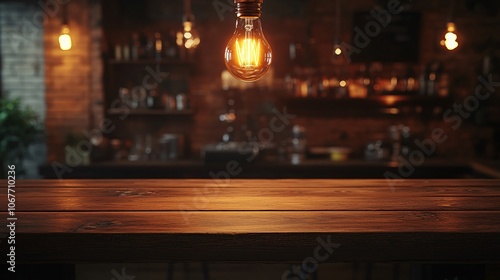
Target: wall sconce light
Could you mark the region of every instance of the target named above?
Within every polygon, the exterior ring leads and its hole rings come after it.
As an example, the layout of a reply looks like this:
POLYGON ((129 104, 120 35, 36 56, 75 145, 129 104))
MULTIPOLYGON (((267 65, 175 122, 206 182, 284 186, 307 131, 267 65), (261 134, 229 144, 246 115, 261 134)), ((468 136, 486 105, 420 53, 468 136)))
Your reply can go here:
POLYGON ((444 40, 441 41, 440 44, 450 51, 456 49, 458 46, 457 38, 458 38, 457 34, 454 32, 456 32, 456 28, 454 23, 452 22, 448 22, 447 25, 447 32, 445 35, 444 40))
POLYGON ((342 52, 340 41, 340 1, 342 0, 336 0, 336 7, 335 26, 335 37, 333 49, 333 54, 337 56, 339 56, 343 53, 342 52))
POLYGON ((195 49, 200 43, 200 38, 198 33, 195 27, 195 19, 191 12, 191 0, 184 0, 185 12, 183 19, 183 27, 182 31, 177 33, 176 41, 177 45, 178 45, 187 49, 195 49))
POLYGON ((454 0, 451 0, 450 6, 450 10, 449 19, 447 23, 447 31, 444 37, 444 40, 441 40, 440 43, 443 46, 448 50, 451 51, 457 48, 459 44, 458 45, 457 39, 458 37, 456 33, 456 28, 455 24, 452 20, 454 7, 454 0))
POLYGON ((72 46, 72 42, 71 37, 69 34, 70 31, 68 25, 64 24, 61 31, 61 35, 59 37, 59 43, 61 50, 66 51, 66 50, 70 50, 72 46))
POLYGON ((340 56, 342 54, 342 50, 340 44, 336 43, 334 46, 334 50, 333 51, 336 56, 340 56))
POLYGON ((66 6, 63 6, 62 17, 63 17, 62 22, 62 26, 61 33, 59 37, 59 43, 60 49, 64 51, 69 50, 70 50, 72 46, 72 42, 70 34, 69 35, 70 31, 68 24, 68 19, 67 10, 66 6))
POLYGON ((225 50, 225 63, 228 70, 235 78, 245 82, 253 82, 259 80, 267 73, 271 66, 272 58, 272 50, 263 33, 260 19, 263 0, 234 0, 236 7, 236 12, 237 18, 235 31, 228 43, 225 50))

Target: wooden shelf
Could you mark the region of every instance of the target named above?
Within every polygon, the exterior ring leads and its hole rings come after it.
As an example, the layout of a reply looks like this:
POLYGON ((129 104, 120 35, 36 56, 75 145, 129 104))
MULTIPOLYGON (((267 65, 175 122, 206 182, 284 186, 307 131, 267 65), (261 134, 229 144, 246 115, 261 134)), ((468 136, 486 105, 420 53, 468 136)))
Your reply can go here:
MULTIPOLYGON (((183 111, 175 110, 152 109, 130 109, 128 115, 137 116, 189 116, 194 115, 194 111, 192 109, 182 110, 183 111)), ((122 110, 115 110, 109 109, 108 111, 107 109, 107 114, 113 116, 125 115, 126 113, 122 110)))
POLYGON ((379 95, 366 98, 348 98, 338 99, 330 97, 289 97, 285 99, 286 105, 290 107, 290 112, 301 113, 306 113, 309 115, 324 115, 326 116, 339 114, 346 115, 352 114, 357 116, 378 115, 424 114, 429 116, 441 113, 444 108, 452 104, 450 97, 439 97, 412 95, 379 95))
POLYGON ((193 66, 192 62, 181 61, 177 60, 171 61, 173 60, 163 59, 159 61, 158 61, 154 59, 139 59, 135 60, 108 60, 109 64, 116 65, 116 64, 125 65, 153 65, 157 64, 164 65, 178 66, 189 67, 193 66))
POLYGON ((449 97, 435 97, 431 96, 409 95, 395 95, 387 94, 385 95, 380 95, 372 96, 365 98, 344 98, 322 97, 290 97, 286 99, 291 100, 305 100, 310 101, 314 100, 330 102, 356 103, 376 103, 385 104, 389 106, 396 104, 407 103, 409 102, 414 103, 427 103, 431 102, 434 103, 438 103, 449 100, 449 97))

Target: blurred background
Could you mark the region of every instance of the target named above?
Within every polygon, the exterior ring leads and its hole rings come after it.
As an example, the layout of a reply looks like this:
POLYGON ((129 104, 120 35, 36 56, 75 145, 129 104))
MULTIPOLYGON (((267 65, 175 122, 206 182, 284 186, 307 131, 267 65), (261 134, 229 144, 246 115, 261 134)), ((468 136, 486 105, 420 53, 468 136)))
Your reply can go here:
POLYGON ((4 1, 0 2, 0 59, 1 127, 0 152, 3 163, 24 166, 24 178, 207 178, 226 175, 228 163, 235 163, 242 170, 229 175, 236 178, 409 178, 491 178, 499 175, 500 141, 500 94, 495 81, 500 81, 499 3, 492 0, 422 1, 373 1, 281 0, 265 1, 261 20, 265 36, 273 48, 272 67, 264 78, 254 83, 239 82, 228 73, 224 64, 224 48, 234 32, 236 18, 232 1, 88 0, 4 1), (191 42, 186 36, 186 22, 193 24, 191 42))

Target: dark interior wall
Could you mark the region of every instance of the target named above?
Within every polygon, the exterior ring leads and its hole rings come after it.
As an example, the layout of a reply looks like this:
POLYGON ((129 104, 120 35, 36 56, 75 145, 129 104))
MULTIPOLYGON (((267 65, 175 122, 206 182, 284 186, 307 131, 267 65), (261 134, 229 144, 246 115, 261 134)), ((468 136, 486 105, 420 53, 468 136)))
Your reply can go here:
MULTIPOLYGON (((178 116, 137 118, 114 122, 117 128, 109 137, 133 138, 135 134, 147 132, 157 136, 167 132, 183 133, 190 139, 192 154, 197 157, 204 144, 219 141, 228 126, 219 121, 219 115, 227 111, 227 100, 230 95, 236 100, 238 113, 238 132, 252 118, 257 130, 265 128, 272 106, 283 110, 287 96, 283 95, 284 77, 292 68, 288 52, 289 43, 300 43, 308 46, 315 73, 334 77, 342 73, 348 78, 354 76, 360 63, 338 64, 331 55, 335 33, 335 1, 320 0, 302 1, 265 1, 262 20, 265 33, 274 50, 273 65, 274 74, 273 87, 266 89, 253 88, 244 92, 222 92, 221 87, 221 73, 224 69, 223 50, 233 31, 235 17, 226 0, 207 1, 193 0, 192 5, 202 42, 194 55, 194 65, 190 81, 189 95, 195 114, 187 118, 178 116), (219 14, 213 3, 219 5, 219 14)), ((48 141, 49 151, 50 159, 64 158, 65 133, 74 127, 79 133, 83 128, 96 128, 95 121, 90 120, 91 114, 96 120, 105 108, 98 114, 92 108, 106 105, 107 101, 118 98, 118 93, 104 88, 105 98, 99 97, 99 69, 88 65, 104 65, 102 84, 107 85, 106 64, 113 55, 114 44, 129 42, 131 34, 138 31, 145 32, 152 36, 156 31, 165 32, 181 29, 182 1, 120 1, 116 0, 102 1, 102 25, 90 24, 92 1, 76 1, 69 6, 71 27, 76 49, 70 53, 63 53, 57 49, 57 37, 60 31, 60 18, 50 19, 45 29, 45 55, 47 59, 46 96, 50 117, 46 127, 51 131, 48 141), (102 28, 102 62, 96 54, 94 45, 98 46, 100 28, 102 28)), ((477 74, 485 54, 500 55, 498 49, 500 19, 481 1, 471 9, 465 1, 458 1, 454 12, 461 45, 455 52, 443 51, 438 42, 444 33, 449 9, 448 1, 412 1, 407 9, 421 14, 419 60, 411 65, 416 72, 421 71, 432 61, 442 62, 450 76, 451 91, 455 102, 460 102, 472 93, 477 85, 477 74)), ((440 117, 430 121, 418 116, 389 116, 377 115, 369 117, 335 114, 325 118, 301 112, 291 112, 297 115, 292 124, 302 124, 307 130, 307 141, 310 146, 344 146, 359 150, 369 141, 387 138, 389 125, 402 124, 409 126, 414 137, 428 137, 434 127, 444 127, 450 134, 449 140, 438 148, 438 155, 468 157, 477 156, 476 143, 486 143, 486 157, 495 155, 494 125, 476 123, 471 116, 459 130, 452 130, 440 117)), ((353 34, 352 13, 386 6, 383 1, 342 1, 340 40, 350 43, 353 34)), ((406 64, 383 63, 387 73, 406 68, 406 64)), ((311 110, 317 109, 304 103, 311 110)))
MULTIPOLYGON (((337 64, 332 60, 331 52, 335 35, 336 9, 335 1, 320 0, 298 1, 265 1, 262 20, 265 34, 274 51, 273 63, 275 82, 273 90, 240 93, 234 97, 238 100, 242 119, 252 115, 254 119, 265 117, 258 113, 264 106, 283 106, 282 97, 276 92, 283 88, 283 79, 292 67, 287 50, 290 43, 298 43, 308 47, 308 60, 313 61, 312 66, 319 75, 338 75, 343 72, 348 78, 354 75, 361 63, 337 64)), ((420 29, 419 60, 413 63, 406 64, 382 63, 388 74, 412 66, 418 74, 430 63, 436 61, 442 63, 451 76, 451 91, 457 100, 467 97, 477 84, 476 78, 482 59, 486 52, 481 46, 500 39, 496 30, 500 22, 497 13, 493 13, 485 1, 477 1, 473 5, 466 1, 457 1, 453 11, 459 34, 460 48, 453 52, 444 51, 438 43, 444 33, 450 9, 448 1, 414 2, 400 1, 406 10, 418 13, 421 18, 420 29)), ((218 116, 225 112, 228 93, 221 92, 220 75, 225 68, 222 57, 225 45, 232 32, 235 17, 226 1, 202 1, 193 0, 192 5, 202 41, 195 54, 195 71, 190 84, 190 98, 196 113, 191 121, 165 121, 151 129, 159 133, 172 131, 187 133, 191 139, 193 151, 199 151, 205 143, 218 141, 227 127, 218 121, 218 116)), ((314 146, 346 146, 359 150, 369 141, 387 137, 389 125, 404 124, 410 126, 415 136, 426 137, 434 127, 443 127, 444 123, 439 118, 431 122, 425 121, 416 116, 377 116, 368 119, 359 117, 343 117, 317 118, 300 112, 294 122, 305 126, 308 130, 308 143, 314 146), (366 127, 367 120, 370 126, 366 127)), ((128 36, 132 30, 160 30, 180 28, 182 1, 153 1, 141 1, 104 1, 104 29, 109 42, 128 36)), ((449 131, 453 139, 440 148, 442 155, 470 157, 474 155, 474 142, 480 138, 491 139, 493 129, 489 126, 478 127, 474 122, 469 122, 458 131, 449 131)), ((365 1, 341 1, 340 40, 352 44, 353 30, 353 14, 387 7, 387 1, 365 1)), ((498 48, 492 51, 498 56, 498 48)))
MULTIPOLYGON (((113 44, 121 40, 129 41, 132 31, 143 30, 150 32, 180 29, 182 14, 182 1, 121 1, 75 0, 69 2, 68 11, 74 47, 69 53, 58 49, 57 40, 61 26, 61 14, 49 17, 43 27, 43 39, 24 46, 29 55, 17 62, 12 55, 2 55, 1 87, 5 97, 7 69, 19 69, 26 81, 19 81, 17 76, 11 75, 16 90, 25 87, 26 98, 38 109, 47 110, 46 128, 50 160, 64 159, 65 135, 69 130, 94 129, 103 114, 106 99, 109 94, 116 98, 116 93, 99 88, 107 83, 102 67, 112 55, 113 44), (99 1, 102 8, 102 16, 94 10, 99 1), (7 65, 15 64, 14 68, 7 65)), ((282 108, 284 101, 279 92, 284 88, 283 79, 292 67, 288 54, 289 43, 307 43, 315 60, 314 70, 334 77, 341 70, 352 77, 360 65, 355 63, 339 66, 331 58, 336 16, 335 1, 319 0, 301 1, 265 1, 262 20, 265 34, 274 51, 274 79, 272 89, 256 89, 232 95, 238 102, 240 124, 245 124, 247 116, 252 116, 258 126, 264 126, 271 106, 282 108)), ((196 113, 190 118, 150 119, 130 125, 129 121, 117 122, 128 134, 122 137, 132 137, 136 127, 151 129, 153 133, 182 132, 190 138, 193 154, 197 154, 204 144, 219 141, 227 127, 218 120, 220 114, 226 112, 228 92, 221 92, 220 74, 225 68, 222 57, 225 45, 233 31, 235 17, 228 2, 224 0, 209 1, 193 0, 192 5, 202 41, 194 56, 195 66, 190 82, 190 98, 196 113)), ((457 1, 454 12, 461 46, 454 52, 443 51, 438 43, 444 32, 449 8, 447 1, 412 1, 407 9, 421 14, 419 61, 412 65, 416 71, 422 71, 429 62, 437 61, 442 62, 449 74, 454 101, 459 102, 474 92, 485 55, 499 58, 499 34, 500 19, 495 1, 457 1)), ((294 122, 306 126, 308 142, 311 146, 338 145, 359 149, 368 141, 386 136, 389 125, 399 123, 409 125, 415 135, 426 137, 434 127, 447 127, 441 118, 428 122, 418 116, 412 117, 394 116, 390 117, 376 116, 370 118, 338 116, 320 118, 304 113, 297 113, 294 122)), ((495 128, 498 124, 498 92, 486 103, 491 105, 487 112, 497 121, 492 124, 477 123, 474 117, 469 118, 459 130, 450 131, 450 140, 440 148, 442 155, 470 157, 477 154, 474 147, 478 143, 486 143, 486 155, 493 156, 495 128)), ((381 0, 342 1, 340 40, 350 43, 353 34, 352 17, 353 12, 367 11, 387 4, 381 0)), ((22 32, 23 21, 16 21, 15 16, 31 19, 36 12, 43 12, 42 8, 34 1, 0 1, 0 4, 11 3, 16 7, 14 12, 2 9, 2 31, 11 24, 22 32), (31 9, 23 8, 29 2, 31 9)), ((389 71, 405 68, 388 63, 383 66, 389 71)), ((497 80, 499 66, 492 69, 497 80)), ((2 46, 7 42, 2 36, 2 46)), ((11 48, 2 47, 3 52, 11 48)))

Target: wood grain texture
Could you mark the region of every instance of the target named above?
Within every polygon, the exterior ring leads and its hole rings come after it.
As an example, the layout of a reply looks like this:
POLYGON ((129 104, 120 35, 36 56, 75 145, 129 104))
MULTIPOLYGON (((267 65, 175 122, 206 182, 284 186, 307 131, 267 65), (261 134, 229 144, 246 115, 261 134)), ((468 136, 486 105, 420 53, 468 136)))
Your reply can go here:
MULTIPOLYGON (((95 179, 89 180, 67 179, 65 180, 27 180, 17 181, 17 185, 21 188, 30 188, 41 187, 49 189, 49 187, 107 188, 140 187, 160 188, 173 187, 185 188, 183 187, 203 187, 207 185, 216 185, 222 187, 247 188, 251 187, 256 188, 267 188, 274 187, 299 188, 326 187, 330 188, 341 187, 357 188, 358 187, 392 189, 386 180, 368 179, 357 180, 347 179, 274 179, 258 180, 260 179, 242 180, 237 179, 223 180, 191 179, 170 179, 166 180, 162 179, 95 179)), ((428 180, 410 179, 404 180, 393 180, 396 184, 395 191, 404 188, 439 187, 496 187, 500 187, 500 180, 478 179, 459 179, 455 180, 449 179, 436 179, 428 180)))
POLYGON ((455 192, 443 193, 433 194, 424 192, 391 193, 386 190, 356 190, 340 189, 332 190, 316 188, 305 190, 292 190, 284 188, 268 189, 213 189, 204 194, 204 189, 189 188, 183 189, 164 189, 124 188, 111 190, 97 189, 66 189, 52 190, 45 192, 38 190, 30 193, 26 190, 18 192, 19 199, 17 204, 19 211, 41 212, 52 211, 175 211, 183 210, 188 211, 346 211, 354 209, 358 211, 399 211, 424 211, 479 210, 500 211, 499 196, 495 195, 488 196, 486 190, 476 192, 469 195, 461 188, 455 192))
MULTIPOLYGON (((314 253, 318 237, 331 238, 333 242, 341 244, 329 261, 373 260, 500 261, 500 180, 400 180, 393 189, 383 180, 231 180, 227 182, 208 180, 28 180, 16 182, 16 226, 18 253, 25 262, 135 261, 139 262, 195 260, 216 261, 300 261, 314 253)), ((0 200, 6 200, 6 193, 1 193, 0 200)), ((5 226, 0 233, 6 233, 5 226)))
POLYGON ((22 221, 16 231, 20 233, 115 233, 119 234, 134 233, 158 233, 181 234, 191 233, 222 234, 296 233, 379 232, 446 232, 469 233, 500 233, 500 211, 451 211, 447 212, 425 211, 267 211, 215 211, 201 212, 197 211, 187 212, 172 211, 146 212, 93 212, 89 211, 76 213, 43 213, 21 212, 16 215, 22 221))

